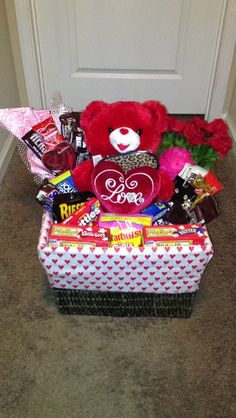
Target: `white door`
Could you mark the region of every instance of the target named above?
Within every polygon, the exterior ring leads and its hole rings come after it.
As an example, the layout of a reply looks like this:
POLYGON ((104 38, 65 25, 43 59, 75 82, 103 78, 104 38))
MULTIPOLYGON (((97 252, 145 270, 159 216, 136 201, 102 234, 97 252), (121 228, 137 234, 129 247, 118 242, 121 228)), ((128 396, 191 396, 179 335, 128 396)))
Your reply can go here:
POLYGON ((56 91, 60 91, 65 102, 77 110, 82 110, 91 100, 104 100, 110 102, 120 100, 134 100, 143 101, 151 99, 159 100, 166 105, 170 113, 205 113, 209 98, 212 76, 219 40, 218 36, 225 4, 225 0, 41 0, 15 0, 16 12, 27 86, 31 105, 39 106, 39 96, 43 106, 49 107, 52 94, 56 91))

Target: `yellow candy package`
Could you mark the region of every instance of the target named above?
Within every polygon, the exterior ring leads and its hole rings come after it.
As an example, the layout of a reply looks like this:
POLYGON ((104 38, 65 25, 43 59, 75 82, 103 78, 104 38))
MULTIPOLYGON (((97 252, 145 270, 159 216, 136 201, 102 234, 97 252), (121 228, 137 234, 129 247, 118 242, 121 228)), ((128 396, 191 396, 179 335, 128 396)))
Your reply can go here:
POLYGON ((138 247, 142 245, 143 234, 142 231, 142 227, 137 228, 135 227, 129 227, 122 229, 118 228, 111 228, 110 231, 110 247, 117 246, 127 247, 126 246, 138 247))

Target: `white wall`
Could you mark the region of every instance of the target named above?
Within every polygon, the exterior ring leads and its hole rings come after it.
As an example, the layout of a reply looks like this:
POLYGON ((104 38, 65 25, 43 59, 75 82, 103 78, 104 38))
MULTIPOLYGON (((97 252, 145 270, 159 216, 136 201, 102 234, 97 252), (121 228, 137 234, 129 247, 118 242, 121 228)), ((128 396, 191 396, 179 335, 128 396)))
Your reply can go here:
POLYGON ((231 133, 236 143, 236 45, 235 47, 234 54, 230 74, 227 93, 224 109, 224 112, 226 116, 226 120, 228 124, 231 131, 231 133))
POLYGON ((230 104, 229 112, 232 122, 234 126, 235 132, 236 130, 236 83, 235 81, 230 104))
MULTIPOLYGON (((1 62, 0 69, 0 108, 12 107, 16 107, 20 105, 17 84, 15 69, 13 59, 10 37, 5 4, 5 0, 0 0, 0 58, 1 62)), ((13 151, 14 149, 14 142, 10 141, 9 135, 6 131, 0 128, 0 181, 2 180, 13 151)))

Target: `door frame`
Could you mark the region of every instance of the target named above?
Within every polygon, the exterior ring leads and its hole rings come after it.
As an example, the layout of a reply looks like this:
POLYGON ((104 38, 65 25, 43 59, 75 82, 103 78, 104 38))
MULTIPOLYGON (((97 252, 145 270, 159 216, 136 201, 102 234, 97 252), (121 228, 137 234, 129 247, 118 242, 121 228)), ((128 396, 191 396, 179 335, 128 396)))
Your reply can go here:
POLYGON ((225 104, 231 68, 233 61, 234 51, 236 43, 236 4, 235 0, 226 0, 223 4, 216 48, 209 91, 208 95, 208 99, 205 116, 208 121, 219 117, 226 118, 225 109, 225 104))
MULTIPOLYGON (((46 108, 46 99, 43 75, 39 40, 37 29, 35 7, 35 0, 5 0, 7 12, 7 16, 11 15, 11 20, 9 27, 11 34, 14 32, 14 38, 17 28, 18 34, 18 38, 21 51, 21 56, 19 60, 19 53, 13 50, 14 60, 15 58, 16 69, 22 65, 25 82, 25 87, 23 82, 19 81, 18 85, 20 97, 27 95, 30 106, 37 108, 46 108), (12 17, 13 13, 16 17, 14 28, 12 17)), ((224 117, 224 106, 233 56, 236 40, 236 4, 235 0, 223 0, 221 14, 220 22, 218 30, 216 47, 214 57, 205 113, 205 117, 208 121, 218 117, 224 117)))

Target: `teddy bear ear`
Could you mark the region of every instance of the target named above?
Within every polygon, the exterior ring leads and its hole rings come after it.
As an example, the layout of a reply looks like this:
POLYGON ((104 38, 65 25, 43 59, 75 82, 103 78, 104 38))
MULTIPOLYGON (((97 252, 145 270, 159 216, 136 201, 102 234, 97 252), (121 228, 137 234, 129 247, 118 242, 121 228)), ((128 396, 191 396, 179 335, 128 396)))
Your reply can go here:
POLYGON ((88 125, 94 117, 98 115, 100 112, 108 107, 108 104, 102 101, 93 101, 87 106, 81 114, 81 120, 80 118, 81 127, 86 130, 86 129, 88 125))
POLYGON ((150 100, 143 103, 143 106, 149 110, 153 118, 156 122, 157 123, 159 132, 163 132, 167 129, 168 125, 168 117, 166 107, 159 102, 150 100))

